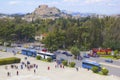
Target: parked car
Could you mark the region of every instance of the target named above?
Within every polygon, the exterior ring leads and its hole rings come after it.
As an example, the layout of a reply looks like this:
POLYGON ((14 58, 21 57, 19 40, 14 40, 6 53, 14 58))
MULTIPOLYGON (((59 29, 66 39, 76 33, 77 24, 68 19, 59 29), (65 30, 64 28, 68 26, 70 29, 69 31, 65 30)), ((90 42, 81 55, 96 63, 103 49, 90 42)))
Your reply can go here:
POLYGON ((89 58, 91 57, 87 54, 84 54, 83 57, 85 58, 89 58))
POLYGON ((105 62, 112 63, 113 63, 113 60, 111 59, 106 59, 105 62))
POLYGON ((67 52, 62 52, 62 54, 65 54, 67 56, 71 56, 73 55, 67 52))
POLYGON ((60 51, 55 51, 54 54, 57 55, 61 53, 60 51))
POLYGON ((45 48, 42 49, 43 52, 47 52, 47 49, 45 48))

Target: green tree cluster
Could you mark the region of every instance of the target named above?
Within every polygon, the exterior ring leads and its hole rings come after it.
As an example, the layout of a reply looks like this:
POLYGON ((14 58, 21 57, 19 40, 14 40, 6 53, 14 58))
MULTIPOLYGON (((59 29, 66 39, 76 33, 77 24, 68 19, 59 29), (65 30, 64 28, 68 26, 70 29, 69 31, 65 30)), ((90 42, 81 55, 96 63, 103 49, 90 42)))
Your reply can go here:
POLYGON ((92 17, 88 17, 76 19, 68 18, 69 19, 61 18, 53 20, 49 19, 43 19, 45 20, 38 19, 34 21, 30 22, 27 22, 16 17, 15 19, 10 19, 4 18, 6 19, 0 19, 0 41, 22 41, 24 42, 32 40, 35 36, 35 35, 39 35, 43 33, 47 33, 49 35, 42 41, 46 46, 46 47, 52 51, 53 51, 59 48, 68 49, 69 49, 73 46, 76 46, 82 50, 89 50, 89 49, 102 47, 103 48, 110 48, 116 50, 120 50, 120 33, 119 35, 120 27, 120 17, 106 17, 102 18, 92 17))

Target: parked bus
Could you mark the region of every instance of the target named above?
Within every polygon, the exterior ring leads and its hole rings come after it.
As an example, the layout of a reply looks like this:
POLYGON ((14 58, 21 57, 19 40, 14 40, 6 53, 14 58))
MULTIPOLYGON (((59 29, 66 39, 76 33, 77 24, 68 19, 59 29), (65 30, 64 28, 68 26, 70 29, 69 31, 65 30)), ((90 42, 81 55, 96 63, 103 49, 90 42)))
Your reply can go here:
POLYGON ((38 51, 37 55, 41 56, 44 60, 45 59, 49 58, 56 59, 56 58, 55 54, 47 52, 39 51, 38 51))
POLYGON ((98 67, 99 71, 101 70, 101 65, 99 63, 92 61, 90 61, 86 60, 82 62, 82 67, 88 69, 92 69, 92 67, 98 67))
POLYGON ((32 56, 34 56, 34 58, 37 54, 36 50, 28 49, 22 49, 21 52, 23 55, 32 56))

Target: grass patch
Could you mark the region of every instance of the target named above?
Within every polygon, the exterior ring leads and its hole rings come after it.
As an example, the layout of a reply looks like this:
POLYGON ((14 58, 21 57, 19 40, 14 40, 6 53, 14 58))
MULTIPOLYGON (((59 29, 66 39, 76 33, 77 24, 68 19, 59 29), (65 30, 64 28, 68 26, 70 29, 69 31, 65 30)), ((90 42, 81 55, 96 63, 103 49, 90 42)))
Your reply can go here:
POLYGON ((110 59, 114 59, 115 60, 120 59, 120 56, 119 56, 116 58, 112 57, 114 56, 108 55, 106 56, 100 56, 103 58, 110 59))

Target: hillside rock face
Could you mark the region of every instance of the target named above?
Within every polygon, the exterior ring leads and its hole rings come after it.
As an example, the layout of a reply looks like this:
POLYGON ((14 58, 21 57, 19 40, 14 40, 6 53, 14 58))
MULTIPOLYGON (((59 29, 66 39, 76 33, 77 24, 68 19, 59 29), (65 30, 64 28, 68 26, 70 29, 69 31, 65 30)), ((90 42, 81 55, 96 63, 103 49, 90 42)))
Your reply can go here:
POLYGON ((62 12, 58 9, 55 7, 48 7, 48 5, 40 5, 39 7, 35 9, 35 11, 31 13, 26 15, 24 18, 25 20, 29 21, 33 21, 37 19, 54 19, 63 17, 64 18, 68 18, 72 16, 67 14, 66 14, 62 12))

